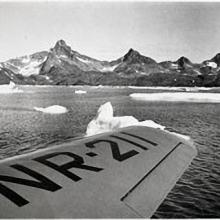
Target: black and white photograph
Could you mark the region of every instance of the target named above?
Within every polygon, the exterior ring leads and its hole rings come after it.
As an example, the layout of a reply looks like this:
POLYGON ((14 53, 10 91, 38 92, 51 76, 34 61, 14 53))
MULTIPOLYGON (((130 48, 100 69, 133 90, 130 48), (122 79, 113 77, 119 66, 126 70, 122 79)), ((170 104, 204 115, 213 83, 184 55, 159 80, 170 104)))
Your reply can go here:
POLYGON ((151 219, 171 219, 220 218, 220 1, 191 1, 79 0, 22 0, 0 0, 0 219, 151 219))

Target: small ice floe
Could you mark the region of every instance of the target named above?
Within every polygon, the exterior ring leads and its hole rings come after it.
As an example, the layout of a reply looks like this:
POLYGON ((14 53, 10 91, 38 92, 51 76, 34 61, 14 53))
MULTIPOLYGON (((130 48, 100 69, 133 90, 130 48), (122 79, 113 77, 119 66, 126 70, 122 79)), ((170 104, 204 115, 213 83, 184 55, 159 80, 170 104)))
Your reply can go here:
POLYGON ((210 88, 206 87, 171 87, 151 86, 149 87, 145 86, 147 87, 135 86, 128 86, 128 88, 135 89, 139 89, 156 90, 161 90, 176 91, 185 92, 183 91, 188 92, 192 92, 205 91, 214 89, 216 87, 208 87, 210 88))
POLYGON ((205 103, 220 103, 220 93, 203 93, 199 92, 193 93, 183 92, 179 92, 171 93, 165 92, 163 93, 135 93, 128 95, 133 99, 143 101, 156 101, 179 102, 186 102, 205 103))
POLYGON ((183 89, 182 87, 183 91, 190 92, 199 92, 200 91, 199 87, 183 87, 183 89))
POLYGON ((82 90, 75 90, 75 94, 86 94, 87 92, 88 91, 82 90))
POLYGON ((68 112, 67 108, 59 105, 52 105, 54 106, 45 107, 47 108, 38 107, 34 107, 35 110, 38 111, 45 113, 54 114, 62 114, 68 112))
POLYGON ((97 85, 99 86, 95 86, 94 88, 99 89, 100 88, 104 88, 104 86, 102 85, 97 85))
POLYGON ((178 133, 172 132, 165 130, 166 127, 156 123, 154 121, 150 120, 141 121, 139 122, 135 117, 131 116, 124 116, 114 117, 113 114, 113 108, 110 102, 107 102, 99 107, 99 108, 96 115, 92 121, 88 124, 86 132, 86 136, 89 136, 98 134, 102 133, 117 130, 115 129, 131 126, 145 126, 157 129, 160 129, 184 139, 185 140, 190 141, 192 142, 191 138, 188 136, 183 135, 178 133))
POLYGON ((0 94, 4 94, 17 93, 21 93, 24 91, 20 89, 15 85, 14 81, 13 83, 11 80, 9 84, 6 84, 0 85, 0 94))

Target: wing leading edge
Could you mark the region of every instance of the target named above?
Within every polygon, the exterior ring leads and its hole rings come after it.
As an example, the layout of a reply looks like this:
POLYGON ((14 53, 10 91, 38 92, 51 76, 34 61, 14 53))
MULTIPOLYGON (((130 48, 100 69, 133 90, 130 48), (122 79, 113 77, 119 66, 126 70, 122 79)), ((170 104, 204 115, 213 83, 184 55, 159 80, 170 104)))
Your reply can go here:
POLYGON ((161 203, 183 173, 197 153, 195 147, 183 139, 161 130, 150 128, 137 126, 133 126, 116 131, 102 134, 51 147, 51 148, 0 161, 0 218, 7 218, 13 217, 20 218, 120 218, 130 218, 151 217, 161 203))

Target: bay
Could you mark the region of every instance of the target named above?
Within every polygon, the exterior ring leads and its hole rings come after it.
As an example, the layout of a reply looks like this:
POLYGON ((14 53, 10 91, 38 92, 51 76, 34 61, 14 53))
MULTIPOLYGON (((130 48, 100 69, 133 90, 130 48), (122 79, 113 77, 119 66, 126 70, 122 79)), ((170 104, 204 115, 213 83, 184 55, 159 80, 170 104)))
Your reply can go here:
POLYGON ((42 148, 49 147, 56 143, 62 143, 79 137, 83 137, 88 123, 96 114, 97 110, 101 104, 110 101, 114 109, 114 114, 118 116, 131 115, 135 117, 140 121, 149 119, 167 127, 171 131, 178 132, 189 136, 193 139, 198 150, 198 155, 180 179, 156 212, 153 217, 158 218, 220 218, 220 122, 219 118, 220 114, 220 104, 212 103, 156 102, 135 101, 130 98, 129 94, 137 92, 162 92, 159 90, 152 90, 144 88, 139 89, 124 87, 117 87, 63 86, 56 87, 44 86, 19 86, 25 92, 16 94, 0 94, 0 159, 2 159, 29 152, 42 148), (68 112, 64 114, 53 115, 35 111, 33 107, 46 107, 53 105, 60 105, 67 108, 68 112), (74 90, 86 90, 87 94, 76 94, 74 90))

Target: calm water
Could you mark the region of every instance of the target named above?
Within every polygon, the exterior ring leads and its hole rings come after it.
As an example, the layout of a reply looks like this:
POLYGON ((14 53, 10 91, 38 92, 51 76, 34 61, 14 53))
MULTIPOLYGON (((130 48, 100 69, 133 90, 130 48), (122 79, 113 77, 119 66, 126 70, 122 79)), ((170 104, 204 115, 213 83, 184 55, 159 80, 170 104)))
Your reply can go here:
POLYGON ((36 149, 48 147, 53 143, 59 143, 83 135, 89 122, 94 116, 99 106, 107 101, 111 101, 114 108, 115 115, 132 115, 140 120, 150 119, 169 128, 171 130, 190 136, 194 139, 198 151, 198 155, 154 215, 157 218, 220 218, 220 109, 220 104, 182 103, 144 102, 131 100, 128 95, 135 92, 149 92, 149 90, 138 90, 126 88, 102 88, 82 87, 89 93, 80 95, 74 93, 74 89, 83 89, 80 87, 20 87, 26 92, 19 94, 10 94, 0 95, 0 159, 36 150, 36 149), (55 104, 67 107, 69 112, 65 114, 57 115, 44 114, 33 110, 33 106, 42 107, 46 107, 55 104))

